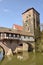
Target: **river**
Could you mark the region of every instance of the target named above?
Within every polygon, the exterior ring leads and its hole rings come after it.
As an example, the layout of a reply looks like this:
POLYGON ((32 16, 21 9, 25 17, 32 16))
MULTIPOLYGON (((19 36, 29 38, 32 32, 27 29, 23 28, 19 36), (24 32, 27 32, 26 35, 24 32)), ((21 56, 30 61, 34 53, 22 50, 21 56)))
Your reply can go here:
MULTIPOLYGON (((14 56, 9 56, 4 58, 3 60, 0 64, 1 65, 43 65, 43 53, 39 53, 27 52, 22 52, 24 53, 14 54, 14 56)), ((0 59, 1 61, 3 57, 3 53, 1 51, 0 55, 0 59)))
POLYGON ((0 52, 0 62, 2 60, 3 56, 3 52, 0 52))

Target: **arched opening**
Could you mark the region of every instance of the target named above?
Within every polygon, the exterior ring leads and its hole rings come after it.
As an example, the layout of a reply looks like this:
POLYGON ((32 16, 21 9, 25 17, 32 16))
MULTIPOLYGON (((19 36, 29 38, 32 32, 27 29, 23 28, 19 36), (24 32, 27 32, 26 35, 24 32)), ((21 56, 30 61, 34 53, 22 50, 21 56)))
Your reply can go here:
POLYGON ((4 48, 1 46, 0 47, 0 60, 2 60, 4 58, 5 52, 4 48))
POLYGON ((0 52, 3 52, 3 55, 5 55, 5 51, 3 47, 1 45, 0 47, 0 52))
POLYGON ((31 43, 28 43, 28 52, 32 52, 33 51, 33 47, 31 43))

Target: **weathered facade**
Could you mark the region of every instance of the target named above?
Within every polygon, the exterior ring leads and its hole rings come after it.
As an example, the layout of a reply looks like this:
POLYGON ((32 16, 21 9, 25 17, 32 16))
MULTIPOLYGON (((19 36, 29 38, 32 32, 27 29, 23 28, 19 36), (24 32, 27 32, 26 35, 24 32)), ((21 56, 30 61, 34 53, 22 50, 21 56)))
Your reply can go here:
POLYGON ((2 46, 5 51, 5 55, 9 55, 8 54, 9 49, 11 49, 13 53, 17 52, 15 53, 19 52, 24 51, 35 51, 35 41, 37 38, 38 37, 39 39, 40 26, 40 22, 39 13, 33 8, 31 8, 27 10, 23 13, 22 12, 23 22, 23 30, 14 29, 13 27, 13 29, 0 27, 0 48, 2 46))
POLYGON ((23 28, 24 30, 29 32, 34 35, 34 36, 39 37, 40 32, 39 34, 40 30, 40 14, 33 8, 31 8, 27 10, 23 13, 22 12, 23 22, 23 28))

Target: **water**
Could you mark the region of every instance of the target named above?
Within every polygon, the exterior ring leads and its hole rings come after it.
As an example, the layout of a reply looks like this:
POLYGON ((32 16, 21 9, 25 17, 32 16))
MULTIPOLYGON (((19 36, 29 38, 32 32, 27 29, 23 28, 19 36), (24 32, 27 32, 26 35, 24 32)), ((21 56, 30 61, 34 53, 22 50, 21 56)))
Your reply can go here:
POLYGON ((35 58, 35 54, 34 53, 22 52, 23 53, 19 54, 16 55, 17 59, 26 61, 27 60, 31 60, 29 59, 33 60, 35 58), (31 57, 31 58, 30 59, 30 57, 31 57))
POLYGON ((0 62, 3 58, 3 52, 0 52, 0 62))
MULTIPOLYGON (((21 52, 23 53, 14 54, 14 56, 10 57, 12 56, 5 57, 1 63, 0 65, 43 65, 43 53, 39 53, 27 52, 21 52)), ((1 58, 0 59, 2 59, 3 55, 1 56, 0 54, 1 58)))

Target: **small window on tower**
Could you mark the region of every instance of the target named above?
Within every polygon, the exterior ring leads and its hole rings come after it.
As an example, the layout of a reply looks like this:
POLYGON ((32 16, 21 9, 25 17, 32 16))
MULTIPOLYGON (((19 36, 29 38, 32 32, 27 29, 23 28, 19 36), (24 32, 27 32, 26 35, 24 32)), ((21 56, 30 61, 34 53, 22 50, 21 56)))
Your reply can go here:
POLYGON ((35 19, 34 17, 34 21, 35 23, 35 19))
POLYGON ((28 17, 29 16, 25 17, 28 18, 28 17))
POLYGON ((31 15, 28 16, 31 17, 31 15))
POLYGON ((28 26, 28 32, 30 32, 30 28, 28 26))
POLYGON ((27 24, 24 25, 27 26, 27 24))
POLYGON ((27 23, 28 21, 29 20, 24 21, 27 23))

